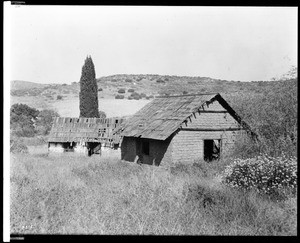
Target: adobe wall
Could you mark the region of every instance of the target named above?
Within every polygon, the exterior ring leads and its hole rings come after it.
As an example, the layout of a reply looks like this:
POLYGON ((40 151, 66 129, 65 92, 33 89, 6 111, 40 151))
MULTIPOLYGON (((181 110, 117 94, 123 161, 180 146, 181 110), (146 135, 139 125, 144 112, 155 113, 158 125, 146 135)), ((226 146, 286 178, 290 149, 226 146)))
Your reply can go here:
MULTIPOLYGON (((200 113, 197 112, 196 114, 191 116, 187 123, 182 126, 183 129, 176 133, 171 143, 172 151, 172 158, 174 163, 179 162, 188 163, 192 163, 196 160, 203 160, 204 154, 204 139, 222 139, 221 152, 221 156, 225 154, 225 153, 229 153, 233 150, 235 141, 241 136, 246 135, 245 131, 235 130, 237 131, 184 131, 185 128, 190 129, 216 129, 220 130, 227 129, 233 129, 240 128, 239 124, 228 112, 224 113, 205 113, 200 111, 200 113)), ((204 110, 209 111, 227 111, 217 100, 212 103, 204 106, 204 110)))
MULTIPOLYGON (((200 111, 200 115, 197 111, 194 116, 192 115, 188 121, 187 125, 183 124, 183 128, 198 128, 207 129, 211 128, 218 129, 235 128, 239 128, 240 126, 238 122, 227 112, 225 113, 205 113, 200 111)), ((225 112, 226 110, 218 101, 214 101, 213 103, 204 106, 204 110, 207 111, 223 111, 225 112)))
POLYGON ((173 163, 181 162, 184 163, 192 163, 196 160, 203 160, 204 154, 204 141, 202 140, 209 139, 222 139, 221 152, 221 156, 226 153, 232 152, 236 139, 238 139, 240 135, 245 133, 242 131, 228 131, 222 132, 216 131, 212 132, 194 131, 179 131, 172 140, 172 155, 173 163))
POLYGON ((109 157, 113 157, 119 159, 121 159, 121 150, 120 148, 116 149, 114 149, 107 147, 103 147, 102 145, 101 150, 101 157, 105 157, 103 158, 109 157))
POLYGON ((48 145, 48 151, 50 152, 59 153, 63 153, 64 151, 64 149, 61 143, 57 143, 49 142, 48 145))
POLYGON ((128 137, 124 137, 122 142, 121 145, 121 159, 124 160, 131 162, 134 162, 136 155, 136 138, 128 137))
MULTIPOLYGON (((63 153, 65 149, 64 148, 62 143, 56 142, 49 142, 48 151, 51 153, 63 153)), ((86 148, 85 143, 77 143, 74 147, 74 152, 77 153, 83 154, 87 154, 87 146, 86 148)))
POLYGON ((137 138, 128 137, 124 137, 121 146, 121 159, 127 161, 134 162, 137 155, 141 163, 148 164, 152 164, 159 165, 162 163, 170 163, 172 159, 171 157, 172 155, 170 146, 171 138, 168 139, 164 141, 160 140, 149 139, 137 138), (146 155, 142 153, 142 142, 144 141, 148 141, 149 143, 149 155, 146 155))

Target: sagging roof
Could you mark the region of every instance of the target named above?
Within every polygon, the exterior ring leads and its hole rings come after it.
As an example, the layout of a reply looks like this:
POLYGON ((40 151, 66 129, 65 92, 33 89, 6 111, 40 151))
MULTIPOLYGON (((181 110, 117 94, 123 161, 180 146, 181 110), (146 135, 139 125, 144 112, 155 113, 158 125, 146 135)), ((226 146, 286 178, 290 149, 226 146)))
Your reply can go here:
POLYGON ((210 94, 198 94, 190 95, 168 96, 164 96, 158 97, 138 111, 137 113, 127 120, 122 128, 122 136, 133 137, 147 138, 151 139, 164 140, 181 127, 182 123, 186 121, 188 117, 202 108, 206 104, 212 103, 214 100, 218 100, 228 111, 245 129, 250 131, 250 127, 245 123, 241 119, 236 113, 222 97, 219 93, 212 93, 210 94))
POLYGON ((55 117, 53 123, 52 128, 49 135, 48 142, 100 142, 105 143, 111 145, 119 143, 121 138, 118 132, 120 126, 125 120, 121 118, 106 118, 108 119, 100 118, 82 118, 60 117, 55 117))

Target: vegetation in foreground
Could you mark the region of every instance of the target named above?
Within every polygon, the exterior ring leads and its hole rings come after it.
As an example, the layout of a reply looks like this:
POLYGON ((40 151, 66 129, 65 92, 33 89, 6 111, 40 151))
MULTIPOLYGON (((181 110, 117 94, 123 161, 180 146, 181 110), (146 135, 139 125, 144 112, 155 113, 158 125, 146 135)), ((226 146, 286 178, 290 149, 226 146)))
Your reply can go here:
POLYGON ((28 154, 11 154, 11 233, 74 234, 128 234, 185 235, 296 235, 297 221, 296 197, 292 196, 284 200, 275 200, 270 197, 259 194, 252 190, 239 190, 222 183, 222 172, 227 161, 222 161, 210 164, 179 165, 169 168, 133 164, 128 162, 121 162, 114 158, 103 159, 97 156, 88 158, 76 157, 66 154, 62 156, 50 156, 42 153, 34 155, 28 154))

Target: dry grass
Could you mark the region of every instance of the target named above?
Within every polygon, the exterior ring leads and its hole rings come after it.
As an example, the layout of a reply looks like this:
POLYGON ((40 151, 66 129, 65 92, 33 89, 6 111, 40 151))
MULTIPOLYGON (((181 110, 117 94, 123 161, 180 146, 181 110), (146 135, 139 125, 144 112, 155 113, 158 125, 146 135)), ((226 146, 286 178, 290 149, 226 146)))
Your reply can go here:
POLYGON ((41 151, 41 153, 22 155, 11 155, 11 233, 78 234, 122 234, 191 235, 296 235, 296 222, 297 214, 295 197, 279 203, 260 197, 253 193, 241 193, 228 188, 221 184, 217 176, 212 173, 203 174, 203 170, 198 166, 178 166, 170 170, 164 168, 145 165, 141 166, 127 162, 122 162, 114 158, 102 159, 97 156, 93 157, 77 157, 66 154, 62 156, 49 156, 41 151))

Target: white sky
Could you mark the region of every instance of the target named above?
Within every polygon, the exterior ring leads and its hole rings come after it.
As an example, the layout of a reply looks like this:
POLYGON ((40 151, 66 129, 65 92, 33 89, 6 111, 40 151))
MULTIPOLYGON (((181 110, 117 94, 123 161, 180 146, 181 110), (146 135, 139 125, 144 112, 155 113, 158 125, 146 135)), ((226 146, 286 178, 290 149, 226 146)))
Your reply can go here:
POLYGON ((269 80, 288 71, 292 65, 297 66, 297 25, 298 19, 296 7, 150 7, 83 6, 11 6, 10 40, 11 80, 22 80, 43 83, 69 83, 80 80, 82 66, 87 55, 91 55, 95 65, 97 77, 119 74, 153 74, 191 76, 201 76, 231 80, 249 81, 254 80, 269 80))

